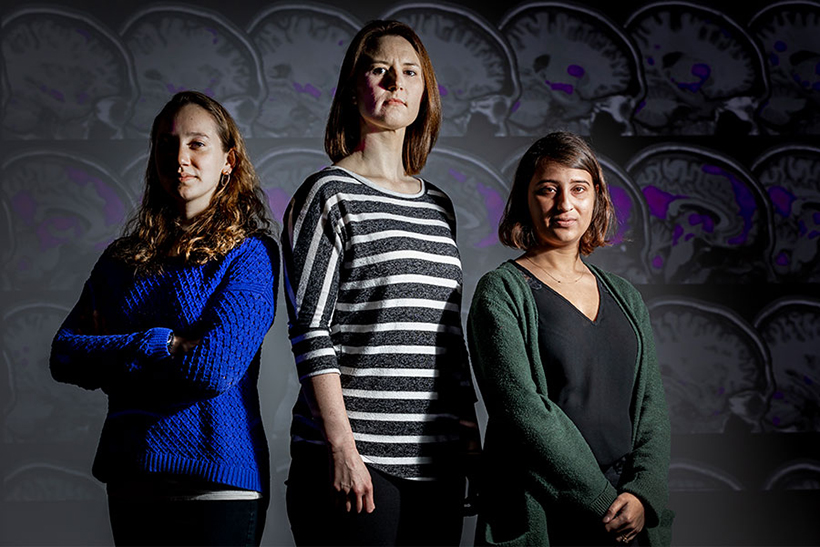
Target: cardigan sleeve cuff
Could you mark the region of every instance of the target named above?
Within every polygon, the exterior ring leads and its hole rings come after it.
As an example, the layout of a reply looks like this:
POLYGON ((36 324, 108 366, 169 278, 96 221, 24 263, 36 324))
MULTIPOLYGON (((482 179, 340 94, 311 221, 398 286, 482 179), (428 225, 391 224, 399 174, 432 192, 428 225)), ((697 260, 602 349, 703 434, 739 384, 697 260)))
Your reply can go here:
POLYGON ((169 337, 172 332, 170 328, 157 327, 146 330, 139 344, 139 351, 149 359, 158 359, 170 356, 168 349, 168 343, 169 337))
POLYGON ((618 493, 608 480, 605 480, 606 484, 604 489, 592 503, 591 506, 593 512, 599 516, 603 517, 617 497, 618 493))

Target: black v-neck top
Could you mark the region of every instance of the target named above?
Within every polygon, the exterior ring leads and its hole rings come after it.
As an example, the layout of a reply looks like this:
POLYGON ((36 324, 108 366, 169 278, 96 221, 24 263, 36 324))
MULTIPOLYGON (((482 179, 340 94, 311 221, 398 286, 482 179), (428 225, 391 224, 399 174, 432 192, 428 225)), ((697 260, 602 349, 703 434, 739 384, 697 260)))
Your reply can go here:
POLYGON ((600 300, 598 314, 593 322, 564 297, 542 282, 520 264, 514 262, 524 276, 534 295, 539 318, 539 346, 548 386, 548 397, 560 407, 576 425, 591 448, 600 466, 605 469, 631 451, 632 425, 630 408, 637 355, 637 337, 623 311, 603 284, 596 276, 600 300))

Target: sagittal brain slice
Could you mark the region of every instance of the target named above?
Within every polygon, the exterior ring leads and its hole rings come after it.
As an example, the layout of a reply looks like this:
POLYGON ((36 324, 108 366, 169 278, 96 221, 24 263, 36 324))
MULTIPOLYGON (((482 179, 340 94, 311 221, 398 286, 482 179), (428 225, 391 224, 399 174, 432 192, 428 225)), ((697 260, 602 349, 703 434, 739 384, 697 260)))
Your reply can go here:
POLYGON ((261 63, 246 34, 232 25, 221 15, 198 8, 171 4, 154 6, 136 13, 126 22, 121 33, 123 40, 135 61, 140 94, 130 125, 135 137, 148 135, 153 119, 173 93, 185 90, 197 90, 220 101, 230 112, 247 137, 258 111, 260 101, 265 92, 261 72, 261 63))
POLYGON ((17 10, 4 18, 0 38, 4 75, 3 92, 9 95, 2 100, 2 128, 5 136, 21 139, 77 139, 122 137, 122 129, 130 114, 137 91, 133 65, 118 36, 88 16, 60 8, 37 7, 17 10))
POLYGON ((721 12, 686 2, 659 2, 639 8, 624 25, 642 53, 648 91, 645 101, 639 105, 634 118, 638 132, 642 134, 701 135, 714 135, 720 120, 729 121, 749 134, 758 133, 754 113, 761 100, 767 95, 767 80, 760 51, 743 28, 721 12))
POLYGON ((767 348, 754 328, 733 311, 698 300, 663 298, 648 303, 673 432, 678 433, 722 433, 728 428, 760 432, 768 400, 774 388, 771 369, 771 361, 767 348))
POLYGON ((621 135, 632 134, 631 115, 645 91, 638 52, 628 36, 601 14, 593 10, 560 2, 534 2, 517 7, 500 22, 500 29, 515 51, 522 92, 509 117, 511 133, 523 135, 540 135, 554 128, 568 129, 588 136, 598 115, 605 113, 620 126, 621 135))
POLYGON ((10 213, 10 228, 11 249, 8 253, 8 260, 0 269, 4 288, 72 289, 82 284, 100 252, 115 238, 135 200, 120 184, 117 178, 103 166, 91 160, 54 150, 26 152, 12 156, 2 167, 4 183, 0 189, 0 197, 10 213))
POLYGON ((807 1, 784 1, 774 3, 766 7, 753 17, 748 25, 752 34, 758 41, 766 59, 771 83, 771 95, 761 107, 759 117, 766 132, 774 134, 796 134, 815 135, 820 134, 820 73, 817 68, 820 57, 820 42, 817 38, 817 30, 820 26, 820 3, 807 1))
POLYGON ((806 145, 781 145, 765 152, 752 164, 752 171, 765 189, 773 210, 774 233, 774 245, 771 256, 771 266, 779 281, 810 282, 820 281, 820 185, 820 148, 806 145))
POLYGON ((650 230, 649 267, 658 280, 686 283, 711 282, 748 282, 765 280, 771 277, 767 258, 771 248, 772 212, 764 191, 756 180, 745 168, 726 156, 710 149, 677 143, 656 145, 645 148, 629 161, 627 170, 635 184, 641 188, 649 210, 650 230))
POLYGON ((360 24, 346 13, 326 7, 287 4, 275 6, 258 16, 251 24, 248 32, 262 59, 268 91, 254 124, 255 136, 286 137, 321 137, 337 84, 339 72, 345 53, 360 24))

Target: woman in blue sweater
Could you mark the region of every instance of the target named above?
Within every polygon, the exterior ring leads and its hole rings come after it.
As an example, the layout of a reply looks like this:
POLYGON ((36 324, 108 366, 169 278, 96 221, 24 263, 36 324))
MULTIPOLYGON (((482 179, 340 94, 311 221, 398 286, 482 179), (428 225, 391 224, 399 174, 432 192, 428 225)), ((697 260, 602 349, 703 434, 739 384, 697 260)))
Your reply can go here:
POLYGON ((586 263, 582 258, 604 244, 614 212, 599 162, 582 137, 559 131, 536 141, 521 160, 498 232, 501 242, 524 252, 483 277, 475 290, 468 323, 470 354, 488 414, 476 542, 494 545, 668 545, 672 514, 667 509, 667 476, 670 453, 670 428, 648 313, 639 292, 625 280, 586 263))
POLYGON ((154 120, 143 202, 122 237, 107 248, 95 266, 78 301, 53 340, 50 364, 53 378, 89 389, 101 389, 109 396, 109 407, 93 468, 94 476, 107 484, 111 525, 116 545, 258 545, 263 531, 268 495, 268 449, 260 414, 257 386, 262 341, 273 321, 278 270, 278 247, 268 233, 271 225, 260 186, 235 121, 219 103, 198 92, 180 92, 172 98, 154 120))

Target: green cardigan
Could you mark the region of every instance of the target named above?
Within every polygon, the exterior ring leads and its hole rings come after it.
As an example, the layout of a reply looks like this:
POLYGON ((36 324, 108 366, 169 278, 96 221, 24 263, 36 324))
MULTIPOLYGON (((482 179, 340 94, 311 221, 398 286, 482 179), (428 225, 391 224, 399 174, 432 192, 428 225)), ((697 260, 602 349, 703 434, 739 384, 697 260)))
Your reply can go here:
MULTIPOLYGON (((533 295, 523 276, 510 261, 482 277, 475 291, 468 320, 468 335, 471 357, 477 380, 489 417, 485 439, 483 471, 479 482, 480 496, 476 543, 492 545, 549 545, 547 521, 550 505, 572 506, 602 518, 618 493, 605 477, 588 445, 575 425, 557 405, 548 399, 547 383, 539 352, 537 308, 533 295)), ((613 295, 634 328, 639 343, 631 408, 633 428, 631 457, 623 472, 621 489, 643 500, 646 516, 646 529, 651 545, 669 545, 673 512, 666 508, 668 495, 667 478, 670 455, 670 427, 648 312, 639 292, 625 279, 588 265, 613 295)))

